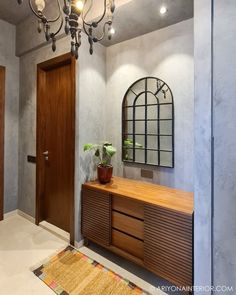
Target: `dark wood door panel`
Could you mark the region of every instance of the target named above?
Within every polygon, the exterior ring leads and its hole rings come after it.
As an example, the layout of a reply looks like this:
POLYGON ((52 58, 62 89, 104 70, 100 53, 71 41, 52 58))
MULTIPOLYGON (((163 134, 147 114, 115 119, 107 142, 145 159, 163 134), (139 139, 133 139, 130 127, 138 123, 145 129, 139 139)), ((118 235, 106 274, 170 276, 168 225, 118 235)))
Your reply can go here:
POLYGON ((5 110, 4 112, 5 102, 5 68, 1 66, 0 67, 0 222, 3 218, 4 212, 3 206, 4 208, 4 116, 5 110))
POLYGON ((99 243, 103 245, 109 246, 111 242, 111 198, 109 195, 101 194, 91 191, 87 190, 83 190, 82 193, 82 233, 84 237, 90 239, 99 243))
POLYGON ((68 54, 38 65, 38 84, 37 107, 37 205, 37 223, 44 220, 74 235, 74 164, 75 158, 74 154, 75 150, 75 63, 73 58, 68 54))

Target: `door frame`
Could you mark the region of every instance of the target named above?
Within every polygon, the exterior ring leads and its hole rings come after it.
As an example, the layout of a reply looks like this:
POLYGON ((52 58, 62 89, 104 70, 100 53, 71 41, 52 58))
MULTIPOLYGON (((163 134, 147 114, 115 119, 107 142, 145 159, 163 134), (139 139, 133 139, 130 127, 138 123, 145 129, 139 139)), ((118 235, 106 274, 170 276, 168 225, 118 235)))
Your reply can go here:
POLYGON ((5 67, 1 66, 0 67, 0 79, 3 80, 3 84, 0 88, 0 221, 3 220, 4 216, 4 133, 5 127, 4 129, 5 121, 5 87, 6 75, 6 71, 5 67))
MULTIPOLYGON (((37 109, 36 132, 36 192, 36 218, 35 222, 38 226, 40 222, 44 220, 44 218, 42 215, 42 202, 41 202, 44 191, 43 192, 44 180, 44 162, 42 158, 43 157, 39 157, 40 149, 39 144, 39 140, 44 132, 43 128, 39 128, 39 126, 43 127, 42 126, 43 117, 40 102, 39 95, 44 95, 46 71, 61 66, 71 64, 72 96, 72 104, 74 110, 72 114, 72 119, 74 122, 74 129, 72 134, 74 143, 73 148, 74 161, 73 172, 73 180, 75 180, 75 123, 76 89, 76 61, 74 57, 72 57, 71 53, 67 53, 52 59, 48 60, 37 65, 37 101, 36 105, 37 109)), ((73 191, 73 195, 70 201, 70 243, 74 246, 75 236, 74 228, 75 204, 75 200, 74 196, 75 188, 74 184, 73 191)))

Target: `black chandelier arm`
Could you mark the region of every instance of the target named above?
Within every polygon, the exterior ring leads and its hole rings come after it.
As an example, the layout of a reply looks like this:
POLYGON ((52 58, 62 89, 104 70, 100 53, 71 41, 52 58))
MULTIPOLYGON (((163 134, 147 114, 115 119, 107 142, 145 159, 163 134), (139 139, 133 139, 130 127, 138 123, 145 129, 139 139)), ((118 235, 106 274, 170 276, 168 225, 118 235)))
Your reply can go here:
MULTIPOLYGON (((88 23, 85 21, 86 17, 91 9, 92 7, 92 3, 94 2, 91 2, 90 6, 86 13, 85 12, 85 16, 82 12, 82 17, 83 23, 84 23, 88 26, 92 26, 93 23, 97 24, 95 25, 97 26, 104 18, 106 14, 107 8, 107 0, 104 0, 104 10, 102 15, 98 21, 90 23, 88 23)), ((85 4, 87 2, 86 0, 85 4)))
POLYGON ((101 36, 99 37, 94 37, 93 40, 94 42, 98 42, 102 40, 104 40, 102 39, 106 36, 105 35, 106 26, 111 26, 112 25, 111 21, 108 21, 104 23, 103 27, 103 31, 101 36))
POLYGON ((31 0, 28 0, 29 6, 31 10, 37 18, 41 19, 42 20, 46 18, 42 15, 44 14, 39 15, 41 14, 39 14, 35 11, 31 2, 31 0))
MULTIPOLYGON (((36 12, 32 4, 32 0, 28 0, 28 1, 30 8, 36 17, 42 20, 44 20, 47 18, 42 14, 40 14, 36 12)), ((59 10, 59 14, 55 19, 49 20, 46 21, 49 23, 56 22, 61 16, 61 8, 59 0, 55 0, 57 1, 58 8, 59 10)))
POLYGON ((107 8, 107 0, 104 0, 104 9, 103 14, 97 22, 96 20, 96 25, 98 25, 104 18, 106 14, 107 8))
POLYGON ((57 31, 56 32, 55 34, 54 32, 54 36, 58 35, 58 34, 61 30, 63 26, 64 22, 64 19, 62 15, 61 16, 61 22, 59 27, 57 31))
POLYGON ((61 20, 60 25, 58 29, 55 33, 50 33, 50 25, 47 23, 45 23, 43 27, 46 40, 47 41, 49 41, 53 37, 55 38, 61 30, 63 26, 64 22, 64 20, 62 16, 61 15, 61 20))
MULTIPOLYGON (((83 28, 86 35, 89 36, 90 35, 88 31, 87 32, 86 24, 87 23, 83 22, 83 28)), ((90 29, 91 27, 92 26, 88 24, 87 27, 88 25, 90 29)))
MULTIPOLYGON (((84 11, 82 11, 81 18, 82 18, 83 24, 88 25, 86 26, 90 26, 90 24, 85 21, 86 18, 88 14, 92 8, 93 2, 93 0, 90 0, 90 5, 85 14, 84 15, 84 11)), ((88 0, 85 0, 84 6, 85 6, 88 0)))
POLYGON ((62 17, 62 11, 61 7, 60 0, 57 0, 57 3, 59 12, 58 16, 54 19, 52 20, 48 20, 49 23, 52 23, 57 21, 58 19, 59 21, 60 16, 62 19, 63 15, 62 17))
POLYGON ((64 0, 64 5, 63 12, 68 16, 70 14, 70 10, 68 5, 68 3, 69 5, 68 0, 64 0))

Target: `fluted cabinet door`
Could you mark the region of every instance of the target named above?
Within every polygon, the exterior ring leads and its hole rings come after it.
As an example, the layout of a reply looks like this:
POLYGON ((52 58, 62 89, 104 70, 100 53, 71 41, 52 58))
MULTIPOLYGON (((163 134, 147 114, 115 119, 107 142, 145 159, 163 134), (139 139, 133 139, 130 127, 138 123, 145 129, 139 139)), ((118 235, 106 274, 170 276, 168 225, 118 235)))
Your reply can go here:
POLYGON ((104 194, 84 189, 82 192, 82 233, 84 237, 102 245, 109 246, 111 242, 111 198, 109 194, 104 194))
POLYGON ((192 215, 157 206, 145 205, 144 210, 144 263, 145 267, 162 277, 174 283, 179 286, 192 286, 192 215))

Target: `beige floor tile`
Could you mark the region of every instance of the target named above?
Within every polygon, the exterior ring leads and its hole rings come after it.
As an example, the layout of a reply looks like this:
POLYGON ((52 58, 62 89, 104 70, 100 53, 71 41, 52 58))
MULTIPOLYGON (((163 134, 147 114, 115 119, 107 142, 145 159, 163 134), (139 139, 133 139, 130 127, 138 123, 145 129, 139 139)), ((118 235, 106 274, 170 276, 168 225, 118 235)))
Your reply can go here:
MULTIPOLYGON (((51 295, 56 294, 52 291, 32 273, 32 269, 37 267, 49 257, 64 249, 67 245, 66 241, 58 236, 53 234, 51 226, 49 231, 44 228, 35 225, 21 216, 13 214, 0 223, 0 295, 51 295)), ((81 247, 80 251, 87 255, 131 281, 142 288, 154 294, 166 294, 158 290, 154 290, 153 286, 95 252, 85 247, 81 247)))

